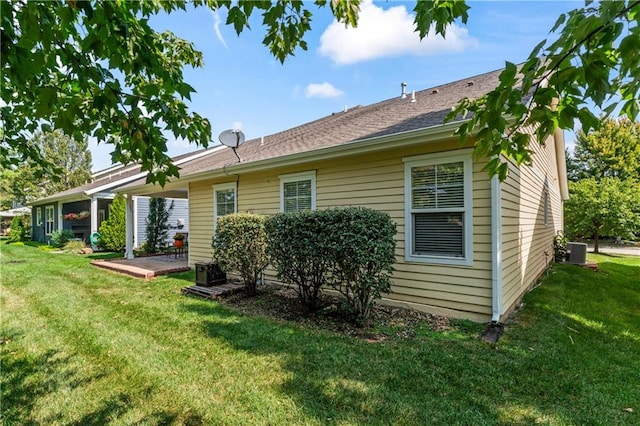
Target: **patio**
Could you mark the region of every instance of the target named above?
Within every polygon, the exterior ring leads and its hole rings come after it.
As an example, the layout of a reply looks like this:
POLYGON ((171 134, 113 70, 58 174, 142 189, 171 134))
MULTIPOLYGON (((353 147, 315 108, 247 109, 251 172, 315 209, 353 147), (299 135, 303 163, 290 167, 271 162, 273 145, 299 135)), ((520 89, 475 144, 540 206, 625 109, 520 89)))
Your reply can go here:
POLYGON ((132 259, 113 259, 95 260, 91 262, 92 265, 109 270, 142 278, 152 278, 156 276, 179 272, 189 271, 190 269, 186 255, 183 257, 177 257, 173 255, 160 255, 156 256, 140 257, 132 259))

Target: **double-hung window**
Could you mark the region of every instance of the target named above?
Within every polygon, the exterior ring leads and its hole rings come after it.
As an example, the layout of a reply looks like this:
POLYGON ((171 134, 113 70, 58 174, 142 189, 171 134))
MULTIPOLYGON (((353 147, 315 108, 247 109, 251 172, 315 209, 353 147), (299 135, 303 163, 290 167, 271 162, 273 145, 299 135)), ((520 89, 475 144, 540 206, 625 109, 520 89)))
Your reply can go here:
POLYGON ((305 210, 316 210, 316 175, 314 170, 310 172, 306 172, 283 175, 280 176, 281 191, 281 212, 291 212, 305 210))
POLYGON ((236 181, 231 183, 219 184, 214 185, 214 229, 218 218, 225 215, 235 213, 237 212, 237 185, 236 181))
POLYGON ((405 159, 405 260, 410 261, 459 265, 471 265, 472 261, 472 166, 471 157, 465 151, 465 155, 435 154, 405 159))
POLYGON ((54 230, 54 220, 55 222, 54 213, 54 206, 52 205, 48 205, 50 206, 45 206, 45 234, 47 235, 51 235, 54 230))

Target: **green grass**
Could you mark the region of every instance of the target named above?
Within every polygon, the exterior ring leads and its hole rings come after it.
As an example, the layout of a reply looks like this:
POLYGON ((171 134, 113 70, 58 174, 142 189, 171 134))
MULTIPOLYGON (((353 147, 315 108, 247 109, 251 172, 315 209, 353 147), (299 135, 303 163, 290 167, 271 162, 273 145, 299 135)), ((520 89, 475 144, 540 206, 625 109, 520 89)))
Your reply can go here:
POLYGON ((6 425, 199 424, 257 425, 384 424, 640 424, 640 259, 600 256, 590 258, 600 264, 600 273, 564 264, 555 267, 546 282, 527 295, 525 304, 496 346, 477 339, 481 326, 463 320, 447 333, 434 333, 418 325, 416 340, 390 340, 379 343, 242 315, 214 302, 181 296, 179 290, 194 279, 192 273, 146 281, 113 274, 90 266, 88 257, 47 252, 24 245, 1 245, 2 282, 1 309, 2 374, 1 423, 6 425))

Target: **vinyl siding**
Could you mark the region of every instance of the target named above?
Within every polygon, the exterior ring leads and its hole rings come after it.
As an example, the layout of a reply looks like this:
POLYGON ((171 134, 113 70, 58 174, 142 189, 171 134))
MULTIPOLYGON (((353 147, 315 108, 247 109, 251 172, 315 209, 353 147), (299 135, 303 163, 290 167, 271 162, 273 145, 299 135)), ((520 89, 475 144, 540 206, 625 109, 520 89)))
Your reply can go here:
MULTIPOLYGON (((166 198, 166 205, 168 209, 173 201, 174 206, 169 217, 168 243, 173 243, 173 235, 177 233, 189 233, 189 201, 185 199, 166 198), (184 227, 180 229, 176 228, 178 219, 184 220, 184 227)), ((147 240, 146 227, 146 222, 149 212, 149 204, 150 198, 139 196, 134 198, 136 199, 136 232, 134 236, 134 247, 139 247, 147 240)))
POLYGON ((544 146, 534 143, 531 147, 534 152, 531 166, 516 167, 514 163, 509 163, 509 174, 502 186, 501 208, 502 212, 502 253, 503 313, 508 313, 543 272, 553 257, 553 239, 557 232, 562 230, 562 204, 558 180, 558 175, 554 142, 551 137, 544 146), (544 197, 545 185, 548 189, 548 209, 547 222, 545 225, 545 204, 544 197))
MULTIPOLYGON (((213 228, 213 186, 217 183, 226 183, 238 179, 238 210, 262 214, 274 214, 280 211, 280 175, 316 170, 317 209, 334 207, 361 206, 388 212, 397 226, 397 257, 391 293, 385 298, 388 303, 409 306, 430 312, 446 313, 450 315, 478 320, 487 320, 491 313, 491 255, 490 184, 481 164, 473 164, 473 266, 439 265, 404 261, 405 210, 404 205, 404 167, 403 158, 447 150, 458 145, 456 141, 449 144, 442 143, 430 144, 423 143, 413 147, 307 163, 292 167, 280 168, 221 179, 190 183, 190 262, 209 261, 211 257, 211 240, 213 228)), ((273 274, 268 270, 267 279, 274 279, 273 274)))

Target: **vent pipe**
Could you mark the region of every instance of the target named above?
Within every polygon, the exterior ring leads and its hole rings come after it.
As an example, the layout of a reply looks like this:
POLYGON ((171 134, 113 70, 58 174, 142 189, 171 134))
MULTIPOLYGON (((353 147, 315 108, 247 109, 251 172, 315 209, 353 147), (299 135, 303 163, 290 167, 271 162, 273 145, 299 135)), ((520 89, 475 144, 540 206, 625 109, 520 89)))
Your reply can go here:
POLYGON ((402 82, 401 85, 401 99, 405 99, 407 97, 406 90, 407 84, 406 82, 402 82))
POLYGON ((409 102, 414 103, 416 102, 416 100, 415 91, 412 91, 411 96, 411 101, 409 102))

